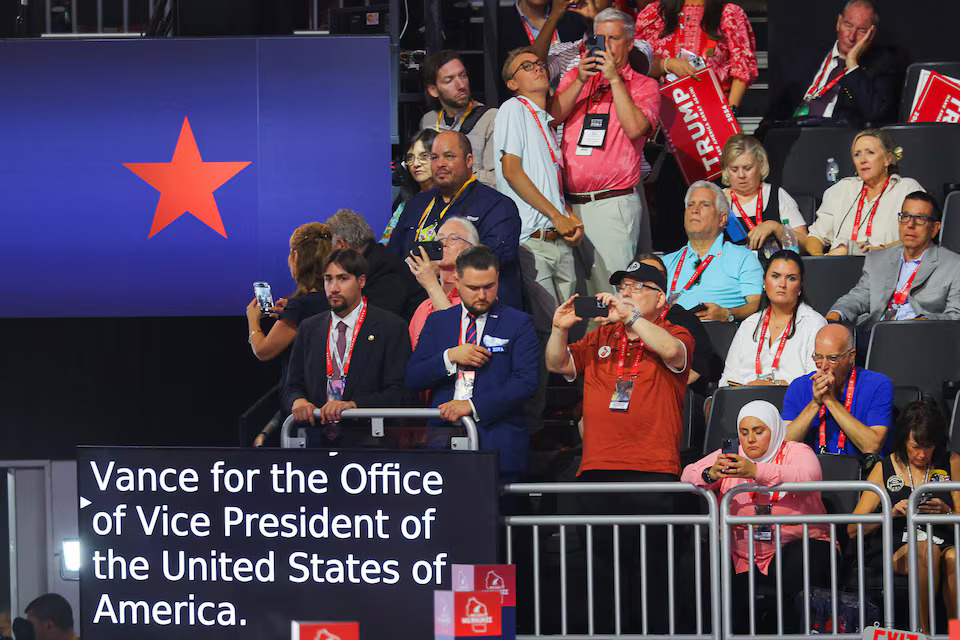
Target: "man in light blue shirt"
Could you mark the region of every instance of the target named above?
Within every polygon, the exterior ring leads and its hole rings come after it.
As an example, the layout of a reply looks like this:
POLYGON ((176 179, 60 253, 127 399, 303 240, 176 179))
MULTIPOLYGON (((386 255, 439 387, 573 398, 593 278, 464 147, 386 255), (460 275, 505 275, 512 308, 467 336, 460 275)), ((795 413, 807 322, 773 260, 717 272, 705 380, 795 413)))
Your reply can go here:
POLYGON ((668 301, 694 311, 702 321, 739 322, 757 310, 763 285, 763 269, 753 251, 724 240, 723 233, 729 212, 729 203, 718 186, 706 181, 697 181, 690 186, 685 197, 684 228, 689 242, 683 249, 664 256, 668 281, 668 301))
POLYGON ((940 228, 940 210, 935 200, 926 192, 913 192, 905 198, 899 218, 899 233, 902 246, 869 252, 865 260, 862 277, 852 290, 837 301, 825 318, 832 322, 849 321, 857 323, 858 336, 864 336, 864 344, 859 345, 862 349, 875 323, 887 320, 934 319, 960 319, 960 255, 932 243, 940 228))

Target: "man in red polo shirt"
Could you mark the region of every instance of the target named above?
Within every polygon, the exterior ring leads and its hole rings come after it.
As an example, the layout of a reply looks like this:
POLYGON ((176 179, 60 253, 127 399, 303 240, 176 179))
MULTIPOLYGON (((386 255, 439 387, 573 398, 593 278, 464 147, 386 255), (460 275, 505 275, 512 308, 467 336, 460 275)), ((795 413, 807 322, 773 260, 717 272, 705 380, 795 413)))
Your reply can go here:
POLYGON ((605 50, 597 50, 593 56, 585 51, 578 67, 567 73, 560 82, 557 93, 547 107, 555 121, 564 123, 560 148, 564 162, 565 198, 584 225, 586 240, 577 250, 585 267, 590 294, 610 290, 608 283, 611 273, 629 262, 637 251, 644 205, 637 187, 641 180, 644 143, 658 121, 660 98, 656 81, 633 70, 629 65, 629 54, 634 42, 634 23, 629 14, 608 7, 595 17, 595 33, 605 38, 605 50))
MULTIPOLYGON (((578 322, 572 298, 557 309, 546 351, 547 368, 572 380, 577 376, 583 376, 583 456, 578 474, 580 480, 598 482, 677 482, 680 471, 679 451, 682 427, 682 405, 695 341, 686 329, 666 321, 665 275, 653 266, 633 261, 626 270, 616 271, 608 281, 619 290, 619 297, 603 292, 596 297, 608 305, 608 323, 567 347, 568 330, 578 322)), ((624 629, 638 629, 638 612, 647 609, 651 633, 666 632, 664 589, 650 589, 645 603, 640 600, 639 563, 640 542, 637 527, 621 527, 621 618, 626 621, 624 629)), ((613 494, 587 494, 580 508, 587 513, 672 514, 673 494, 658 492, 634 492, 613 494)), ((665 573, 666 540, 664 527, 648 527, 646 549, 648 580, 657 583, 665 573)), ((613 554, 609 527, 596 529, 598 562, 595 584, 612 586, 613 554)), ((614 597, 597 597, 597 621, 612 622, 614 597)), ((598 627, 598 633, 610 632, 598 627)))

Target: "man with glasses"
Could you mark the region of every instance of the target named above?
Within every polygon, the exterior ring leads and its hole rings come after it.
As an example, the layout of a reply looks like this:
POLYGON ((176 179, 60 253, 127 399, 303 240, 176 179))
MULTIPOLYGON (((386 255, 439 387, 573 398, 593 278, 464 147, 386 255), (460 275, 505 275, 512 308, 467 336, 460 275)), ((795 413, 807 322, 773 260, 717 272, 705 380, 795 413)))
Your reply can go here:
MULTIPOLYGON (((582 319, 575 314, 575 296, 563 303, 554 314, 553 327, 546 349, 547 369, 572 381, 578 376, 583 376, 583 455, 578 474, 580 480, 592 482, 669 482, 679 480, 683 401, 695 343, 688 330, 667 321, 666 278, 655 266, 635 261, 624 270, 615 272, 610 279, 620 294, 600 293, 595 297, 608 308, 606 323, 568 347, 568 331, 582 319)), ((589 513, 669 514, 674 508, 672 493, 591 494, 581 507, 589 513)), ((621 567, 623 603, 639 603, 639 535, 635 528, 623 527, 620 557, 626 565, 621 567)), ((665 552, 662 526, 648 530, 648 579, 663 575, 665 552)), ((606 588, 613 583, 612 540, 597 533, 598 554, 609 555, 609 560, 598 559, 595 583, 606 588)), ((666 632, 659 624, 665 609, 662 590, 654 589, 645 606, 650 615, 651 633, 666 632)), ((597 598, 598 608, 596 619, 606 623, 614 620, 612 591, 597 598)), ((634 618, 641 607, 629 605, 622 612, 626 627, 639 632, 634 618)), ((613 631, 600 628, 600 634, 613 631)))
POLYGON ((725 240, 723 234, 730 208, 729 202, 719 187, 707 181, 698 181, 690 185, 685 198, 684 227, 689 243, 680 250, 664 256, 669 281, 668 300, 696 313, 702 321, 739 322, 757 310, 763 285, 763 271, 755 252, 725 240))
POLYGON ((783 404, 782 418, 787 422, 787 439, 806 443, 818 453, 858 455, 890 453, 888 433, 892 427, 893 383, 887 376, 855 366, 856 351, 851 332, 843 325, 831 324, 824 327, 817 333, 813 358, 817 369, 811 374, 798 377, 788 387, 783 404))
MULTIPOLYGON (((416 195, 407 202, 388 244, 389 248, 404 258, 410 256, 417 242, 437 240, 439 228, 448 217, 462 217, 474 224, 479 235, 479 243, 492 249, 497 256, 501 266, 501 278, 500 297, 505 304, 519 308, 522 303, 518 251, 521 223, 517 208, 512 200, 496 190, 481 183, 473 173, 473 154, 470 140, 462 133, 455 131, 444 131, 437 135, 431 147, 434 188, 416 195)), ((425 258, 418 250, 414 255, 425 258)))
POLYGON ((925 192, 918 191, 910 194, 905 198, 899 218, 899 235, 902 247, 893 247, 868 253, 865 259, 862 277, 850 292, 841 297, 825 317, 832 322, 848 321, 857 323, 858 334, 866 342, 874 325, 885 320, 937 319, 960 319, 960 255, 932 242, 940 230, 940 209, 934 198, 925 192))
POLYGON ((583 224, 569 213, 563 198, 561 155, 546 107, 549 84, 544 63, 526 47, 509 52, 502 74, 507 87, 516 94, 501 105, 497 115, 494 133, 496 152, 497 189, 514 201, 518 208, 521 222, 520 243, 521 272, 528 305, 538 330, 545 333, 549 331, 551 319, 558 303, 572 295, 575 285, 574 259, 571 247, 579 244, 583 236, 583 224))

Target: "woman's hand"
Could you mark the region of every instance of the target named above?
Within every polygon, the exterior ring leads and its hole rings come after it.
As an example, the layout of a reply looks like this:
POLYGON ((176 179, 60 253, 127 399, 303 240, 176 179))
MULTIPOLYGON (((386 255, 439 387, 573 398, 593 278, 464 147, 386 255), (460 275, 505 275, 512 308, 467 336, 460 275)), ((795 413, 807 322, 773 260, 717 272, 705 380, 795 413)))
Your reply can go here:
POLYGON ((780 386, 784 384, 777 380, 768 380, 765 379, 761 380, 755 380, 745 384, 747 386, 780 386))
POLYGON ((270 310, 270 317, 278 317, 279 313, 283 312, 288 303, 288 298, 280 298, 275 301, 274 306, 270 310))
POLYGON ((939 514, 945 514, 952 513, 952 511, 948 505, 942 500, 938 498, 932 498, 923 504, 918 505, 918 513, 939 514))
POLYGON ((778 222, 770 220, 761 223, 749 231, 748 236, 748 245, 751 250, 755 250, 760 249, 768 236, 773 233, 779 233, 782 225, 778 222))
POLYGON ((726 475, 726 471, 730 462, 727 457, 727 454, 722 453, 718 455, 717 459, 712 467, 710 467, 709 472, 710 477, 717 481, 722 479, 726 475))
POLYGON ((831 256, 839 255, 842 256, 848 255, 847 245, 841 244, 833 247, 825 254, 831 256))
POLYGON ((663 68, 665 72, 674 74, 680 77, 695 76, 698 70, 686 59, 676 58, 666 58, 663 62, 663 68))
POLYGON ((894 504, 892 510, 892 517, 905 517, 907 512, 908 499, 904 499, 894 504))
POLYGON ((440 280, 439 268, 428 257, 422 246, 419 247, 420 255, 411 252, 407 260, 408 265, 418 282, 425 290, 429 292, 433 286, 439 286, 440 280))
POLYGON ((248 305, 246 309, 246 314, 248 321, 248 325, 251 331, 256 330, 259 326, 259 322, 262 315, 258 299, 254 298, 248 305))
POLYGON ((723 454, 727 457, 726 469, 723 473, 726 477, 749 478, 756 478, 757 467, 755 463, 748 458, 735 454, 723 454))

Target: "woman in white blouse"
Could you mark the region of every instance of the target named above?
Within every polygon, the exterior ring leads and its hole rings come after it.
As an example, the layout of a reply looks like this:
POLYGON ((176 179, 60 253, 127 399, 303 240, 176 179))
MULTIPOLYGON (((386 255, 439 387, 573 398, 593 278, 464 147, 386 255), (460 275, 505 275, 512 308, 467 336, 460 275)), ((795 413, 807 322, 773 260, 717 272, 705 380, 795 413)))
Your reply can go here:
POLYGON ((759 250, 772 233, 779 240, 783 239, 783 221, 796 231, 800 247, 804 246, 807 236, 807 227, 796 201, 783 189, 764 182, 770 171, 768 156, 762 144, 753 136, 738 134, 729 138, 725 144, 721 156, 723 184, 729 187, 723 190, 731 204, 726 230, 734 243, 747 245, 752 250, 759 250))
POLYGON ((822 203, 817 213, 817 219, 810 228, 806 245, 807 253, 815 255, 862 255, 872 250, 891 246, 899 242, 898 218, 905 197, 915 191, 925 191, 915 179, 900 177, 897 164, 902 158, 902 148, 894 148, 889 133, 876 129, 869 129, 858 133, 851 149, 858 176, 842 179, 824 192, 822 203))
POLYGON ((799 254, 789 250, 780 250, 772 256, 766 268, 759 310, 744 320, 738 329, 727 354, 724 371, 718 386, 741 385, 770 385, 785 386, 798 377, 812 372, 815 368, 812 358, 816 334, 827 323, 823 316, 805 303, 803 292, 803 264, 799 254))

